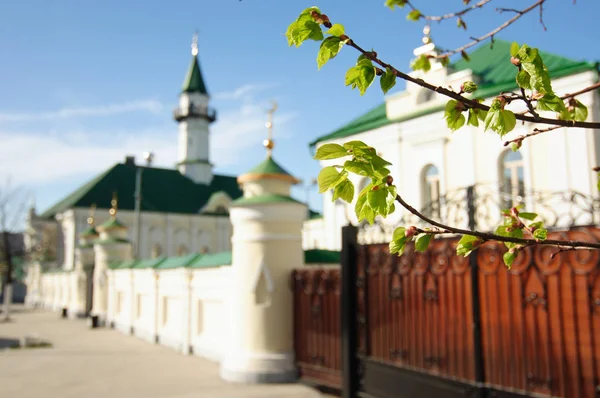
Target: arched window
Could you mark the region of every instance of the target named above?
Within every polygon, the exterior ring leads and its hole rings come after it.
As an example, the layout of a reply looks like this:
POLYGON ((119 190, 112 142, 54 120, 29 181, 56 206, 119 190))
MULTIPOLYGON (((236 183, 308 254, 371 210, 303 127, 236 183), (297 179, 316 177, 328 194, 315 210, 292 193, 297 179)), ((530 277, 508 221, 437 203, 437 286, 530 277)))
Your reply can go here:
POLYGON ((179 256, 183 256, 188 254, 188 250, 186 246, 182 244, 178 247, 177 251, 177 255, 179 256))
POLYGON ((423 199, 422 201, 424 214, 432 217, 440 219, 440 175, 437 167, 433 165, 429 165, 424 168, 422 175, 423 199))
POLYGON ((515 152, 511 150, 506 150, 501 157, 501 173, 500 177, 501 187, 501 198, 502 208, 505 209, 515 206, 523 202, 525 193, 524 180, 524 173, 523 160, 522 156, 519 152, 515 152))
POLYGON ((215 212, 216 213, 222 214, 226 214, 228 212, 227 208, 223 205, 220 205, 216 207, 215 212))
POLYGON ((152 246, 151 254, 151 258, 156 258, 160 257, 162 253, 162 249, 160 244, 157 243, 152 246))

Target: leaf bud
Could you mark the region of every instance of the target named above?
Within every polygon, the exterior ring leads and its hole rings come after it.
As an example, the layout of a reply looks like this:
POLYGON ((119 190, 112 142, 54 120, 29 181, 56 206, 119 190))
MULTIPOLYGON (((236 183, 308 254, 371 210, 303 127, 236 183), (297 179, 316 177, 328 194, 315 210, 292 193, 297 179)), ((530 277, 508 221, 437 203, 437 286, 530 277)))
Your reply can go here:
POLYGON ((467 81, 463 83, 460 88, 461 91, 467 93, 472 93, 477 90, 478 87, 477 84, 471 81, 467 81))
POLYGON ((409 238, 415 235, 417 231, 417 228, 414 226, 409 226, 405 231, 405 235, 408 239, 409 238))
POLYGON ((389 174, 386 178, 386 182, 389 186, 390 185, 392 184, 394 180, 392 176, 390 175, 389 174))
POLYGON ((511 56, 510 61, 513 65, 517 66, 517 67, 521 65, 521 61, 517 58, 516 57, 512 57, 511 56))

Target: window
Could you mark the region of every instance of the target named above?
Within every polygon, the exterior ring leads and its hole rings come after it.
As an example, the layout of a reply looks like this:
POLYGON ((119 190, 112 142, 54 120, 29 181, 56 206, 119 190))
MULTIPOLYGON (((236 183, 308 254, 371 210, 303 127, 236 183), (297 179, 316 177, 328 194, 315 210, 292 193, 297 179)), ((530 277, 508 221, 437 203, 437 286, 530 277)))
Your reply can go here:
POLYGON ((501 165, 501 174, 500 178, 501 184, 501 200, 502 208, 505 209, 515 206, 523 202, 525 192, 524 181, 524 174, 523 159, 521 153, 510 150, 502 154, 501 165))
POLYGON ((423 171, 423 180, 422 184, 423 188, 423 212, 430 217, 440 218, 440 177, 438 168, 433 165, 427 165, 423 171))

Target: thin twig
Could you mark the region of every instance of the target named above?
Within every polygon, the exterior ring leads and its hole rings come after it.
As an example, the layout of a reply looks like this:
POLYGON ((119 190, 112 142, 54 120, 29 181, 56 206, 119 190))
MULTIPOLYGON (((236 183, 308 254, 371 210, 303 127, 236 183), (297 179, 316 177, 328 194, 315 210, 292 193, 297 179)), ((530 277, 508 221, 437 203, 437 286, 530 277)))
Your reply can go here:
MULTIPOLYGON (((489 111, 490 107, 475 100, 467 98, 458 93, 446 88, 440 86, 436 86, 421 79, 413 77, 400 71, 393 66, 381 60, 372 51, 366 51, 353 41, 349 39, 346 44, 356 49, 384 69, 389 68, 398 77, 402 79, 416 84, 425 88, 461 102, 471 108, 480 109, 485 111, 489 111)), ((600 122, 581 122, 573 120, 564 120, 547 118, 541 117, 537 118, 530 116, 519 114, 515 114, 516 119, 527 122, 542 124, 555 125, 565 127, 572 127, 594 129, 600 129, 600 122)))
POLYGON ((527 8, 521 11, 517 10, 510 10, 518 13, 512 18, 508 20, 493 30, 489 32, 484 35, 477 38, 473 38, 473 41, 465 45, 454 50, 444 52, 444 53, 434 56, 436 58, 444 58, 459 53, 461 53, 467 49, 495 35, 509 26, 520 18, 527 13, 536 8, 542 5, 546 0, 539 0, 527 8))
MULTIPOLYGON (((440 21, 457 17, 459 17, 477 8, 481 8, 492 0, 481 0, 481 1, 473 5, 459 11, 439 16, 421 15, 421 19, 422 18, 429 21, 440 21)), ((407 1, 407 5, 413 10, 418 10, 410 1, 407 1)))
POLYGON ((483 242, 490 241, 494 241, 507 242, 530 246, 543 244, 561 247, 580 248, 600 249, 600 243, 596 243, 576 241, 565 241, 549 239, 542 241, 538 241, 534 239, 520 238, 496 235, 492 233, 488 233, 472 230, 474 231, 449 226, 436 221, 422 214, 402 199, 399 193, 396 197, 396 201, 407 210, 422 220, 438 228, 448 231, 448 233, 454 233, 464 235, 470 235, 480 238, 483 242))
MULTIPOLYGON (((522 99, 526 104, 529 111, 532 115, 534 118, 539 119, 539 115, 535 110, 532 103, 531 99, 527 97, 524 87, 520 87, 520 90, 522 95, 522 99)), ((522 69, 521 65, 518 66, 519 71, 519 73, 522 69)))
POLYGON ((561 99, 565 99, 572 98, 581 94, 589 92, 600 88, 600 82, 599 82, 576 92, 562 96, 561 99))
POLYGON ((507 146, 512 143, 516 143, 521 142, 526 139, 537 135, 558 129, 562 127, 563 126, 553 126, 548 128, 542 129, 535 128, 532 133, 529 133, 504 142, 504 146, 507 146))

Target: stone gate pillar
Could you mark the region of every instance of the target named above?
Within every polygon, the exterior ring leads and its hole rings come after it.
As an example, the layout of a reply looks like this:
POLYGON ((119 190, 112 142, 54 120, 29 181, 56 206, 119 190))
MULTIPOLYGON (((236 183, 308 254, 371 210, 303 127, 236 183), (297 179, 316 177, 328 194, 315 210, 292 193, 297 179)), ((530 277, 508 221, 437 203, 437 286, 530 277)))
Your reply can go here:
POLYGON ((244 195, 230 205, 230 218, 233 225, 232 248, 232 279, 227 304, 229 313, 228 338, 225 343, 226 349, 221 366, 221 377, 228 381, 250 383, 278 383, 292 381, 297 377, 294 355, 293 326, 293 298, 289 280, 292 270, 304 265, 304 253, 302 247, 302 226, 307 214, 306 205, 290 198, 290 187, 299 181, 274 162, 269 153, 268 158, 248 173, 239 177, 238 182, 243 185, 244 195))
POLYGON ((68 309, 69 318, 82 317, 87 317, 87 307, 88 287, 92 287, 87 278, 91 275, 91 269, 93 269, 95 259, 94 248, 94 241, 100 237, 94 225, 93 209, 88 218, 88 228, 80 234, 79 243, 75 250, 75 266, 71 276, 70 284, 72 292, 70 296, 71 298, 68 309))

